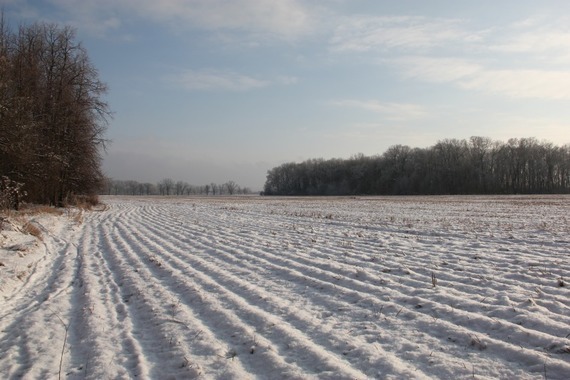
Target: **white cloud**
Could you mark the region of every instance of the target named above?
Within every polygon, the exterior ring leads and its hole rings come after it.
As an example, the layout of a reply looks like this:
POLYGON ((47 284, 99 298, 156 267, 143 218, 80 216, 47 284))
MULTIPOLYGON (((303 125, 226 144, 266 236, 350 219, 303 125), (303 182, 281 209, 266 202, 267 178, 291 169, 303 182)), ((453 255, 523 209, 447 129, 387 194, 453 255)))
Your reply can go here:
POLYGON ((493 50, 510 53, 512 52, 519 53, 537 53, 549 51, 555 51, 560 52, 561 50, 566 51, 570 51, 570 31, 552 30, 537 30, 539 31, 527 32, 515 35, 505 39, 502 41, 489 47, 493 50))
POLYGON ((279 76, 274 82, 275 84, 288 85, 293 85, 298 83, 298 79, 297 77, 289 76, 279 76))
POLYGON ((191 70, 187 70, 175 77, 168 77, 169 81, 178 85, 188 90, 217 90, 244 91, 256 88, 261 88, 269 85, 269 82, 230 71, 206 70, 199 71, 191 70))
POLYGON ((556 52, 564 51, 567 52, 570 50, 570 19, 567 17, 554 16, 548 17, 544 15, 538 15, 533 17, 510 24, 500 29, 495 35, 496 39, 489 47, 495 51, 522 53, 533 53, 549 51, 556 52))
POLYGON ((189 1, 173 0, 157 2, 153 0, 146 0, 144 6, 149 15, 155 15, 167 20, 177 19, 209 29, 224 29, 253 30, 257 32, 265 32, 284 37, 294 37, 307 31, 309 27, 309 16, 307 10, 298 2, 294 0, 199 0, 189 1), (157 3, 162 5, 156 7, 157 3), (167 4, 171 6, 163 6, 167 4))
POLYGON ((482 70, 482 66, 464 59, 454 58, 437 58, 417 56, 410 56, 385 61, 403 70, 406 77, 423 80, 429 82, 454 82, 476 74, 482 70))
POLYGON ((486 46, 486 51, 504 59, 515 59, 519 62, 524 62, 530 68, 560 67, 566 69, 570 61, 570 18, 558 15, 554 16, 536 15, 531 18, 526 19, 496 28, 486 46))
POLYGON ((344 52, 357 51, 361 52, 376 49, 426 49, 467 40, 473 41, 477 39, 476 35, 472 34, 461 28, 460 21, 451 19, 431 19, 424 17, 401 16, 397 17, 375 17, 362 16, 350 18, 337 27, 330 42, 333 51, 344 52))
POLYGON ((272 85, 291 85, 297 83, 297 78, 284 76, 278 77, 274 80, 264 80, 227 70, 221 70, 208 69, 204 70, 186 70, 177 75, 165 77, 168 82, 184 89, 192 91, 208 90, 215 91, 246 91, 254 89, 263 88, 272 85))
POLYGON ((570 20, 564 17, 537 16, 519 22, 487 28, 469 30, 467 22, 460 20, 410 16, 384 17, 361 16, 349 18, 337 28, 329 42, 331 50, 340 53, 366 52, 386 55, 380 62, 387 63, 402 73, 404 78, 436 83, 449 83, 461 89, 482 91, 514 98, 528 98, 558 100, 570 98, 570 72, 566 68, 570 60, 570 20), (407 56, 412 50, 416 56, 407 56))
POLYGON ((107 0, 94 1, 92 0, 83 1, 79 0, 49 0, 48 2, 55 7, 51 9, 42 8, 37 10, 46 18, 55 17, 59 20, 80 29, 84 32, 97 36, 102 36, 117 29, 123 24, 116 5, 120 2, 112 3, 107 0))
POLYGON ((408 57, 394 60, 391 63, 403 71, 404 76, 429 82, 444 83, 450 83, 463 89, 483 91, 505 95, 514 98, 533 98, 557 100, 564 99, 570 99, 570 72, 557 70, 504 69, 494 69, 483 64, 462 59, 448 58, 408 57))
POLYGON ((1 0, 0 3, 2 11, 5 11, 7 16, 11 15, 18 19, 36 19, 36 20, 41 18, 40 13, 37 8, 33 6, 28 4, 26 0, 1 0))
POLYGON ((30 0, 3 0, 14 12, 25 18, 57 18, 57 21, 68 23, 96 35, 101 35, 114 30, 135 15, 178 29, 191 28, 210 30, 240 31, 287 39, 295 39, 313 29, 315 12, 298 0, 159 0, 47 0, 41 6, 30 0))
POLYGON ((345 100, 339 100, 330 102, 331 105, 335 106, 357 108, 368 110, 382 115, 386 120, 398 121, 422 118, 425 117, 429 114, 427 109, 420 105, 405 103, 385 102, 381 102, 374 100, 364 100, 366 101, 358 100, 349 99, 345 100))
POLYGON ((570 72, 562 71, 530 70, 487 70, 482 70, 472 77, 468 77, 458 82, 461 87, 468 89, 482 90, 506 95, 515 98, 536 98, 556 100, 570 99, 570 72))
POLYGON ((354 16, 339 22, 329 42, 332 51, 341 52, 389 51, 393 53, 412 51, 431 54, 438 49, 443 49, 452 55, 479 54, 502 52, 506 54, 519 53, 531 54, 528 58, 533 58, 533 54, 550 53, 549 59, 560 55, 566 57, 570 56, 570 18, 555 16, 538 16, 504 25, 497 25, 491 28, 474 28, 469 20, 434 18, 419 16, 384 16, 380 17, 364 16, 354 16))
MULTIPOLYGON (((196 28, 212 31, 237 31, 284 39, 295 39, 310 31, 314 24, 312 11, 299 0, 158 0, 48 0, 57 15, 65 21, 99 35, 114 29, 120 24, 136 15, 144 19, 154 21, 176 29, 196 28)), ((23 4, 18 6, 24 8, 23 4)))

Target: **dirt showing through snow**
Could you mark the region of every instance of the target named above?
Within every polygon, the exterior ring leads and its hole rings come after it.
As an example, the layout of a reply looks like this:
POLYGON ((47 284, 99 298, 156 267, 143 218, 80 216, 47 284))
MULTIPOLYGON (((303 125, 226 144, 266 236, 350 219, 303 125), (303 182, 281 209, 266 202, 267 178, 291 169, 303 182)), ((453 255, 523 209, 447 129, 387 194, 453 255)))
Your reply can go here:
POLYGON ((42 231, 41 242, 20 237, 13 231, 0 231, 0 372, 3 378, 117 379, 122 378, 182 379, 196 378, 261 379, 428 379, 569 379, 570 371, 570 196, 512 196, 506 197, 274 198, 269 197, 201 198, 103 198, 107 209, 85 213, 81 220, 64 217, 38 217, 34 222, 42 231))

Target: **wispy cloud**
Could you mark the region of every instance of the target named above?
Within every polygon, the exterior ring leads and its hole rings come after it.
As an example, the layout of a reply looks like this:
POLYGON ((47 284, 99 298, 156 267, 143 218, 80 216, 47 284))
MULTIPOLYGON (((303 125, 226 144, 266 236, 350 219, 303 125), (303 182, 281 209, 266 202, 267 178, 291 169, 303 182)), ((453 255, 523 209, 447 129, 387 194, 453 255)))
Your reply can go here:
POLYGON ((187 70, 179 75, 166 78, 171 82, 187 90, 218 90, 241 91, 246 91, 252 89, 266 87, 270 82, 229 71, 207 70, 199 71, 191 70, 187 70))
MULTIPOLYGON (((59 19, 99 35, 112 31, 119 25, 128 24, 127 20, 137 17, 155 22, 170 28, 183 29, 201 29, 211 31, 221 31, 251 33, 274 38, 292 40, 304 35, 311 30, 314 24, 312 18, 315 13, 301 1, 297 0, 162 0, 50 0, 46 2, 52 6, 50 12, 59 19)), ((40 13, 46 8, 28 2, 22 1, 10 5, 22 11, 40 13)))
POLYGON ((388 102, 382 102, 375 100, 362 100, 347 99, 343 100, 337 100, 329 102, 332 106, 363 109, 380 114, 387 120, 399 121, 422 118, 427 116, 429 114, 427 109, 423 106, 415 104, 388 102))
POLYGON ((361 52, 376 49, 427 49, 461 41, 477 39, 477 36, 461 28, 460 21, 451 19, 431 19, 424 17, 401 16, 397 17, 375 17, 362 16, 350 18, 337 27, 330 41, 332 51, 344 52, 357 51, 361 52))
POLYGON ((34 6, 29 4, 26 0, 1 0, 0 4, 2 7, 2 11, 7 12, 8 16, 14 16, 18 19, 41 19, 40 12, 38 8, 34 6))
POLYGON ((412 50, 421 53, 432 53, 439 48, 459 54, 499 52, 506 53, 534 53, 549 52, 565 55, 570 52, 570 18, 555 16, 537 16, 504 25, 497 25, 491 28, 476 28, 466 19, 433 18, 422 16, 384 16, 380 17, 362 16, 353 16, 339 21, 340 25, 336 27, 329 41, 331 51, 342 52, 388 51, 398 53, 412 50))
POLYGON ((488 50, 494 53, 501 53, 507 56, 511 55, 521 57, 528 61, 544 66, 563 65, 566 67, 570 62, 570 19, 566 17, 554 18, 535 17, 505 26, 500 32, 495 34, 495 39, 488 44, 488 50))
POLYGON ((515 98, 535 98, 557 100, 570 99, 570 72, 564 71, 528 70, 500 70, 484 69, 477 73, 471 77, 467 77, 458 82, 460 86, 466 89, 471 89, 482 90, 506 95, 515 98))
POLYGON ((292 76, 280 76, 271 82, 274 84, 287 85, 293 85, 298 83, 299 81, 300 80, 296 77, 292 76))
POLYGON ((481 72, 483 69, 481 65, 465 59, 455 58, 436 58, 425 56, 406 56, 385 61, 401 70, 407 78, 418 79, 429 82, 441 83, 450 82, 457 82, 481 72))
POLYGON ((554 17, 536 16, 507 25, 500 29, 500 33, 496 33, 496 41, 490 44, 489 48, 494 51, 522 53, 536 53, 548 51, 566 52, 570 51, 570 19, 566 17, 554 17))
POLYGON ((192 91, 199 91, 203 90, 210 91, 245 91, 262 88, 272 85, 289 85, 297 83, 297 78, 284 76, 275 78, 274 80, 261 79, 254 77, 227 70, 221 70, 207 69, 205 70, 186 70, 177 75, 166 76, 165 79, 171 84, 192 91))
POLYGON ((39 17, 51 22, 54 17, 56 21, 65 23, 81 29, 82 32, 100 37, 117 30, 122 26, 122 18, 120 14, 118 5, 121 2, 113 2, 106 0, 95 1, 91 0, 84 1, 78 0, 51 0, 47 1, 53 8, 42 7, 42 9, 32 1, 27 5, 28 9, 34 9, 40 15, 39 17))
POLYGON ((306 7, 298 1, 294 0, 235 0, 231 1, 221 0, 164 0, 160 1, 150 0, 128 0, 132 8, 147 17, 166 22, 178 21, 187 23, 191 25, 211 30, 224 29, 270 33, 276 36, 286 38, 294 38, 310 29, 309 13, 306 7))
POLYGON ((403 57, 395 60, 391 63, 403 71, 404 76, 429 82, 444 83, 450 83, 462 89, 483 91, 505 95, 514 98, 536 98, 557 100, 562 99, 570 99, 570 72, 555 70, 507 69, 495 69, 473 61, 451 58, 409 57, 403 57))
POLYGON ((563 64, 570 64, 570 20, 563 17, 536 17, 490 28, 473 28, 469 22, 464 20, 404 16, 394 17, 375 17, 362 16, 350 18, 339 26, 330 40, 330 49, 337 53, 354 53, 383 54, 381 62, 400 72, 403 78, 435 83, 449 83, 464 90, 474 90, 497 94, 512 98, 529 98, 557 100, 570 98, 570 73, 563 64))
POLYGON ((570 31, 541 29, 536 31, 522 33, 505 38, 490 46, 490 49, 497 51, 511 53, 537 53, 551 51, 570 51, 570 31))

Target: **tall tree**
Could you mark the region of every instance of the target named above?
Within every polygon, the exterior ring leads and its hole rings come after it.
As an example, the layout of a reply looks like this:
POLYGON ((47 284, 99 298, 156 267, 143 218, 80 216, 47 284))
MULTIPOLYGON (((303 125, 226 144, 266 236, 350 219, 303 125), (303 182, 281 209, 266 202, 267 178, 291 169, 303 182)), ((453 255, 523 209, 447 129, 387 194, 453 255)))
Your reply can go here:
POLYGON ((34 24, 30 26, 20 26, 17 32, 10 31, 2 22, 0 30, 0 174, 23 183, 30 201, 60 205, 75 195, 84 194, 95 194, 105 181, 100 168, 102 151, 106 141, 104 137, 110 113, 107 103, 103 99, 107 89, 105 84, 99 80, 97 71, 91 63, 85 49, 75 39, 75 31, 68 27, 60 27, 54 24, 34 24))

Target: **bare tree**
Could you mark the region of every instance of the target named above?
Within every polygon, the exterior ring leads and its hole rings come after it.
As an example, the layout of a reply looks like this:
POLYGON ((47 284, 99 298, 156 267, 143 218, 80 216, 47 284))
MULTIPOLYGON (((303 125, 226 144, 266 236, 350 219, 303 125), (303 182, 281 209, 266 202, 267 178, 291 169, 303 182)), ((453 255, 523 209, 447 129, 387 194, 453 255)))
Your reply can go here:
POLYGON ((219 195, 223 195, 226 192, 227 188, 226 190, 226 185, 224 182, 223 184, 219 184, 218 187, 218 193, 219 195))
POLYGON ((177 181, 175 185, 175 191, 176 195, 181 196, 179 195, 184 195, 189 188, 189 184, 185 182, 181 181, 177 181))
POLYGON ((239 187, 232 179, 224 184, 224 186, 227 191, 229 195, 233 195, 237 190, 239 187))
POLYGON ((164 178, 159 184, 159 188, 161 188, 161 195, 165 195, 168 196, 172 194, 173 193, 174 185, 175 185, 174 181, 170 178, 164 178))
POLYGON ((268 171, 264 190, 264 194, 295 195, 366 194, 452 194, 525 193, 570 193, 570 154, 569 145, 558 147, 551 143, 538 141, 534 138, 511 139, 504 143, 481 137, 473 137, 468 140, 445 139, 426 149, 414 148, 399 145, 391 147, 381 156, 366 157, 354 156, 347 160, 332 159, 328 160, 314 159, 299 163, 286 163, 268 171))
MULTIPOLYGON (((194 186, 184 181, 175 181, 169 178, 166 178, 156 184, 148 183, 142 183, 132 180, 117 180, 106 178, 103 190, 105 194, 116 195, 153 195, 158 194, 166 196, 171 195, 175 195, 208 194, 211 188, 214 195, 221 195, 225 186, 217 185, 213 183, 202 186, 194 186)), ((233 195, 240 192, 240 186, 234 182, 233 188, 233 195)))
POLYGON ((94 194, 104 185, 104 177, 100 169, 101 153, 106 141, 104 137, 110 112, 106 103, 102 98, 106 91, 106 86, 99 80, 97 71, 90 62, 87 53, 79 43, 75 42, 75 31, 68 27, 62 28, 54 24, 36 24, 29 26, 20 26, 17 33, 10 32, 2 20, 0 27, 0 147, 0 173, 23 183, 29 201, 59 205, 79 194, 94 194))

